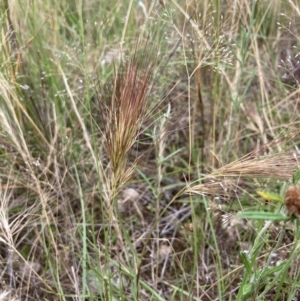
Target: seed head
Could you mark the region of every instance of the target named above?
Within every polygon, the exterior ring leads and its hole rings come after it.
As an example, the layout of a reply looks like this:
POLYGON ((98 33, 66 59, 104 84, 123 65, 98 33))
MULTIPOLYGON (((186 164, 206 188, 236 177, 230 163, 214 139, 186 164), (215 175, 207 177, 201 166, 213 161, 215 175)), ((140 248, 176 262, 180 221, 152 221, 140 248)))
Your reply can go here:
POLYGON ((289 215, 292 216, 300 217, 300 185, 294 185, 289 187, 285 195, 285 202, 287 209, 289 215))

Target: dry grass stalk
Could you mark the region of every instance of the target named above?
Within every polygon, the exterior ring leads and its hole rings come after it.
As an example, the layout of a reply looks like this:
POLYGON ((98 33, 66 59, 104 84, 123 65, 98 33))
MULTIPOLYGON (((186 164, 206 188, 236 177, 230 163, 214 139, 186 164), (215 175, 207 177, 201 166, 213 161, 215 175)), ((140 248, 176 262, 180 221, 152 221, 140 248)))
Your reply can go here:
POLYGON ((0 301, 18 301, 21 299, 17 298, 11 296, 13 295, 12 292, 8 291, 1 291, 0 294, 0 301))
POLYGON ((299 154, 295 151, 289 151, 284 153, 273 155, 269 155, 261 157, 255 157, 255 151, 245 156, 218 169, 207 176, 203 180, 211 179, 215 182, 202 184, 191 186, 193 185, 187 186, 186 193, 205 194, 214 194, 222 188, 229 187, 223 183, 231 184, 228 186, 233 186, 232 182, 235 178, 237 182, 244 178, 258 178, 281 179, 286 180, 291 179, 298 167, 298 162, 299 154))
POLYGON ((139 60, 135 49, 135 53, 130 61, 119 67, 116 72, 111 93, 111 98, 108 102, 101 99, 100 106, 100 113, 104 122, 104 133, 105 143, 110 160, 110 164, 103 189, 104 196, 107 206, 107 210, 108 219, 113 226, 117 234, 119 242, 122 246, 122 233, 119 227, 116 211, 118 211, 117 197, 121 189, 131 176, 138 159, 134 160, 128 168, 128 158, 131 148, 137 140, 140 133, 140 129, 148 117, 148 105, 147 96, 151 83, 154 61, 148 63, 150 57, 143 53, 143 58, 139 60))

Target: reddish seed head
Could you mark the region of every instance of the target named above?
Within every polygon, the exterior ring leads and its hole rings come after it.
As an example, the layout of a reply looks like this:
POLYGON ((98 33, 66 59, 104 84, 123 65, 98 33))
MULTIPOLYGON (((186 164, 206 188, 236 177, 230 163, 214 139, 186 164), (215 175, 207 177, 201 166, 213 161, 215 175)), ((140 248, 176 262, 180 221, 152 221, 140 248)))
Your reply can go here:
POLYGON ((287 209, 289 215, 292 216, 300 217, 300 185, 295 185, 297 186, 290 186, 287 191, 285 195, 285 202, 287 209))

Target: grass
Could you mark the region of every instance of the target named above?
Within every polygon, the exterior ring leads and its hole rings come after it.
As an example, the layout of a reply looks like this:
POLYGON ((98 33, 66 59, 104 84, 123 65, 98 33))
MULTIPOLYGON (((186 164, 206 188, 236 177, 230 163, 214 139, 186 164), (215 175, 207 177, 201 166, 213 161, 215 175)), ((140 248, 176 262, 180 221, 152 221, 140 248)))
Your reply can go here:
POLYGON ((137 300, 181 301, 186 300, 294 300, 299 298, 299 119, 299 24, 300 8, 296 1, 205 0, 201 1, 64 1, 6 1, 1 4, 0 85, 0 269, 1 275, 0 300, 137 300))

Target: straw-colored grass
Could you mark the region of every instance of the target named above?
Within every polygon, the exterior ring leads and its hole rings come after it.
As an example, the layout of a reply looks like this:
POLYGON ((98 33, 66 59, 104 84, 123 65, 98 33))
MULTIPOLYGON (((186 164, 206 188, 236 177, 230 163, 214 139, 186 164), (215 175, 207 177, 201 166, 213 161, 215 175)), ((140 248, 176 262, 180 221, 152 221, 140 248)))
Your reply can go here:
POLYGON ((0 300, 142 300, 177 301, 188 300, 299 300, 299 223, 298 219, 299 143, 299 24, 300 8, 297 1, 253 1, 243 0, 223 1, 132 1, 27 1, 5 0, 0 6, 0 225, 0 300))

